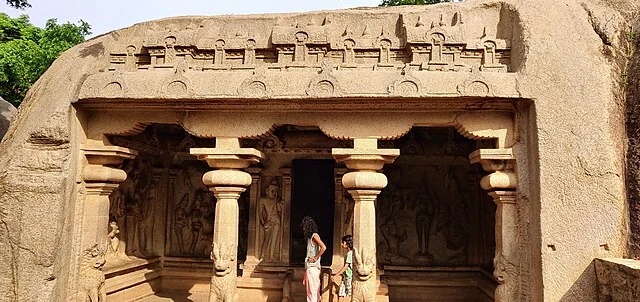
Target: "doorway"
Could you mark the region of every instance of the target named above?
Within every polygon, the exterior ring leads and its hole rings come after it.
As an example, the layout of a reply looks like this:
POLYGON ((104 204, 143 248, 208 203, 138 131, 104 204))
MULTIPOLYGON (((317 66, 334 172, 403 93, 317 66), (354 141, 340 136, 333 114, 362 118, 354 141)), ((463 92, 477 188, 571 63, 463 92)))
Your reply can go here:
POLYGON ((321 260, 321 266, 330 266, 332 261, 331 252, 333 250, 334 202, 335 182, 334 175, 335 161, 332 159, 297 159, 292 162, 293 170, 292 172, 293 180, 291 224, 291 264, 298 265, 304 264, 304 258, 306 254, 306 239, 300 227, 300 222, 305 215, 310 215, 315 221, 319 229, 319 234, 326 246, 327 250, 321 260))

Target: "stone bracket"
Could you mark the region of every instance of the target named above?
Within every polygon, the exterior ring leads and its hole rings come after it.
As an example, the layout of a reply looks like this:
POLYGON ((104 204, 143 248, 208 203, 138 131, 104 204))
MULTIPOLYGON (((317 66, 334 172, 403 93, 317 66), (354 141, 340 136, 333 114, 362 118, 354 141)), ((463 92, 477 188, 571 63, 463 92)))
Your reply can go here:
POLYGON ((197 156, 198 159, 206 161, 211 168, 226 169, 244 169, 248 167, 252 164, 257 163, 264 157, 264 154, 258 150, 253 148, 240 148, 239 142, 239 138, 222 138, 218 137, 216 140, 216 148, 190 148, 190 154, 197 156))
POLYGON ((354 149, 342 148, 332 148, 332 154, 338 163, 344 162, 349 169, 360 170, 367 170, 374 171, 382 169, 384 164, 391 163, 400 155, 399 149, 377 149, 377 138, 354 138, 354 149))
POLYGON ((515 167, 515 158, 511 147, 506 149, 479 149, 470 154, 469 158, 472 164, 476 163, 480 163, 485 171, 492 173, 482 178, 481 183, 482 188, 489 191, 496 190, 515 190, 517 186, 517 176, 514 171, 515 167))
POLYGON ((98 147, 90 146, 83 146, 82 149, 87 160, 88 164, 84 167, 82 175, 86 185, 86 192, 92 195, 104 195, 108 196, 111 192, 117 188, 119 183, 123 182, 127 177, 126 172, 118 168, 110 167, 122 164, 125 159, 133 159, 138 153, 137 151, 119 146, 102 146, 98 147))

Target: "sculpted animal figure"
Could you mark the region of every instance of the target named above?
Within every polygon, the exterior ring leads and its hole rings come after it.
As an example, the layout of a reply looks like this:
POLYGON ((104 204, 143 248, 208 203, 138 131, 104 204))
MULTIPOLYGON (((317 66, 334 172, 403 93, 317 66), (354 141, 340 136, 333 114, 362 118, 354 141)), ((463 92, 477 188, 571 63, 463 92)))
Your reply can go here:
POLYGON ((501 252, 494 259, 494 265, 495 269, 493 275, 499 283, 494 292, 494 298, 496 302, 513 301, 517 296, 516 280, 518 272, 517 267, 513 262, 508 260, 501 252))
POLYGON ((105 251, 101 250, 96 243, 91 249, 84 250, 80 265, 79 279, 79 289, 77 301, 86 302, 105 302, 106 300, 105 278, 102 269, 106 262, 105 257, 105 251))
POLYGON ((209 302, 232 302, 236 280, 236 272, 235 259, 237 250, 235 244, 228 244, 224 243, 220 244, 213 242, 213 250, 211 253, 211 258, 214 262, 214 274, 211 279, 211 285, 210 289, 209 302))
POLYGON ((352 284, 352 301, 356 302, 375 301, 376 295, 376 279, 373 278, 375 270, 375 257, 376 253, 375 249, 370 250, 370 249, 364 245, 360 251, 354 246, 353 253, 354 257, 355 277, 352 284))

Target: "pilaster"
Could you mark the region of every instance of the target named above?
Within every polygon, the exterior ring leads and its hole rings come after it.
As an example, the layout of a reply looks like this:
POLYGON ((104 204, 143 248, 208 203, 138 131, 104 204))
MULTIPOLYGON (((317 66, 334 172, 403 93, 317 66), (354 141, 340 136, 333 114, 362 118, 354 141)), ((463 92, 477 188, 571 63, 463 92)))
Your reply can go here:
POLYGON ((93 146, 83 148, 84 154, 87 160, 87 164, 83 170, 83 179, 85 183, 85 190, 86 196, 84 204, 83 216, 82 241, 81 245, 83 250, 91 249, 92 246, 103 244, 102 239, 106 240, 108 232, 109 200, 109 196, 127 176, 124 171, 116 167, 121 164, 126 159, 132 159, 137 155, 137 151, 117 146, 93 146))
POLYGON ((282 228, 280 236, 281 240, 280 261, 284 263, 290 263, 290 257, 289 253, 290 249, 290 239, 291 234, 290 230, 291 226, 290 222, 291 218, 291 189, 292 177, 291 168, 281 168, 280 171, 282 176, 283 182, 282 197, 283 203, 281 219, 281 224, 282 228))
POLYGON ((349 226, 353 215, 350 211, 349 202, 345 197, 342 182, 342 177, 347 171, 347 169, 341 168, 336 168, 334 172, 335 189, 334 206, 334 229, 333 248, 332 271, 337 271, 343 266, 344 258, 341 243, 342 236, 353 233, 352 227, 349 226), (347 217, 348 214, 352 217, 347 217))
POLYGON ((495 222, 495 234, 496 248, 494 262, 494 276, 499 283, 494 294, 495 302, 518 301, 518 289, 517 285, 519 261, 517 246, 518 237, 517 228, 517 210, 516 206, 517 196, 517 176, 515 172, 515 159, 512 149, 478 149, 470 155, 471 163, 480 163, 485 171, 491 173, 481 178, 481 185, 493 199, 497 206, 495 222))
POLYGON ((134 158, 137 152, 133 150, 116 146, 97 145, 99 146, 84 146, 82 149, 87 161, 82 173, 84 183, 85 197, 82 207, 83 214, 80 241, 81 252, 78 277, 78 292, 76 297, 78 301, 84 301, 89 299, 102 302, 106 302, 106 290, 104 284, 104 274, 101 270, 106 263, 105 256, 109 242, 108 234, 109 214, 109 196, 127 176, 126 172, 116 167, 120 165, 124 160, 134 158), (87 279, 94 280, 87 284, 87 279))
POLYGON ((259 193, 261 186, 261 178, 260 173, 262 169, 255 167, 251 167, 245 170, 251 175, 252 181, 250 187, 250 197, 247 245, 247 258, 243 267, 243 273, 251 273, 255 268, 259 262, 257 254, 257 250, 260 245, 258 241, 259 240, 257 231, 258 231, 257 227, 259 224, 258 212, 257 214, 259 193))

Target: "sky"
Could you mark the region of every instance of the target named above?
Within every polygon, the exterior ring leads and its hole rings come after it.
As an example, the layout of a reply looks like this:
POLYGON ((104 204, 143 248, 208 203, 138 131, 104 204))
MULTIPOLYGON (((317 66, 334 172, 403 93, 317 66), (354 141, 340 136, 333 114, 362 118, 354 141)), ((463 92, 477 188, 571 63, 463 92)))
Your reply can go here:
POLYGON ((27 14, 34 25, 43 27, 47 19, 56 18, 61 23, 71 22, 76 23, 81 19, 89 23, 93 29, 91 37, 117 29, 127 27, 140 22, 174 16, 197 15, 245 14, 262 13, 299 12, 369 6, 378 6, 383 0, 240 0, 100 0, 28 0, 32 7, 21 10, 14 9, 8 6, 4 0, 0 0, 0 10, 15 18, 22 14, 27 14))

